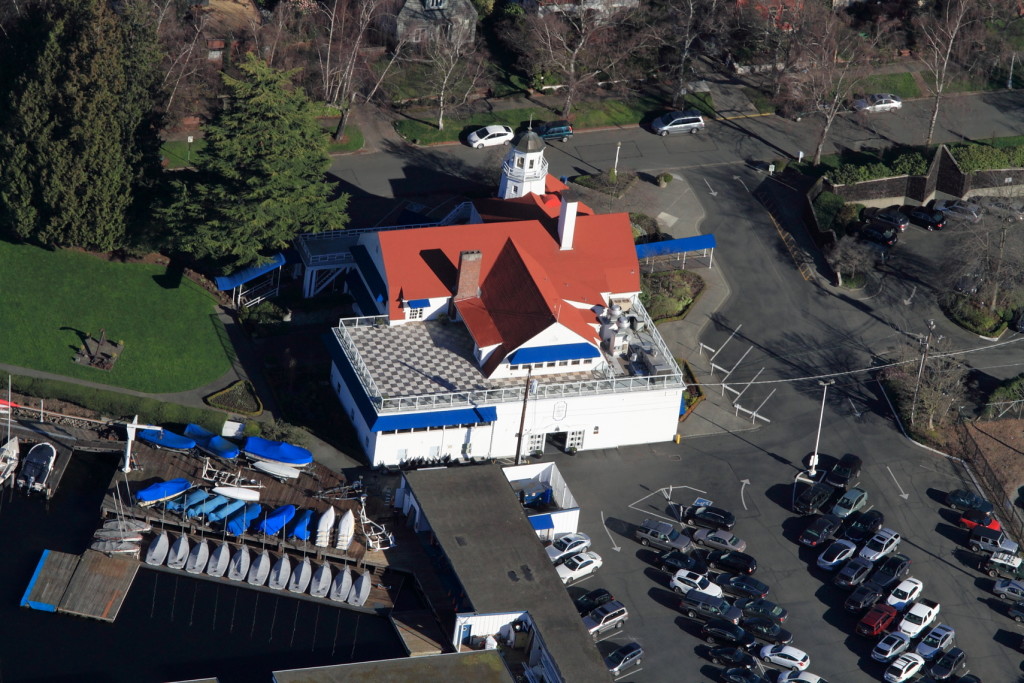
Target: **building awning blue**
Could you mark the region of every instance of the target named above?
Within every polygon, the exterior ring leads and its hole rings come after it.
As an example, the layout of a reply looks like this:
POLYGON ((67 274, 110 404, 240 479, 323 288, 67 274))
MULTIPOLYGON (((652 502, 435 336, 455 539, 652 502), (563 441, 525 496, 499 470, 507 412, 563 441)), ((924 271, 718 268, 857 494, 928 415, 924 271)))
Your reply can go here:
POLYGON ((549 514, 538 515, 530 516, 529 519, 531 525, 534 530, 539 531, 549 530, 554 528, 554 524, 552 516, 549 514))
POLYGON ((536 363, 591 358, 600 358, 600 353, 596 347, 587 343, 556 345, 521 348, 512 353, 508 358, 509 363, 513 365, 531 364, 536 363))
POLYGON ((266 263, 261 264, 248 267, 231 275, 216 277, 214 279, 215 284, 219 291, 227 291, 253 280, 282 266, 287 262, 283 253, 277 253, 266 263))
POLYGON ((490 424, 497 420, 496 407, 476 407, 441 411, 414 413, 379 415, 371 426, 371 430, 376 432, 406 429, 453 426, 463 424, 471 424, 485 422, 490 424))
POLYGON ((637 244, 635 248, 639 259, 662 255, 689 252, 701 251, 716 248, 716 241, 713 234, 710 234, 643 244, 637 244))
POLYGON ((414 300, 410 300, 406 302, 408 307, 414 309, 425 308, 430 305, 430 299, 416 299, 414 300))

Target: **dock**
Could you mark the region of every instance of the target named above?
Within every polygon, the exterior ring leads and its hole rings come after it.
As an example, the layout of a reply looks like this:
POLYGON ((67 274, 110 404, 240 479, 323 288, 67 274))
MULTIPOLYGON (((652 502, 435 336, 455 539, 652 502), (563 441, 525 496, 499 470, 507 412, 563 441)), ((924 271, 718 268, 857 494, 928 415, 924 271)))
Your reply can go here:
POLYGON ((114 621, 135 578, 139 564, 135 559, 121 557, 112 557, 90 550, 79 556, 45 549, 21 601, 21 606, 37 610, 61 613, 110 622, 114 621))
POLYGON ((21 455, 23 459, 32 445, 45 441, 52 444, 55 448, 57 455, 47 482, 46 499, 52 498, 57 491, 66 470, 76 450, 95 452, 108 452, 123 450, 123 441, 97 439, 94 433, 84 428, 22 419, 13 427, 12 434, 18 437, 21 444, 21 455))

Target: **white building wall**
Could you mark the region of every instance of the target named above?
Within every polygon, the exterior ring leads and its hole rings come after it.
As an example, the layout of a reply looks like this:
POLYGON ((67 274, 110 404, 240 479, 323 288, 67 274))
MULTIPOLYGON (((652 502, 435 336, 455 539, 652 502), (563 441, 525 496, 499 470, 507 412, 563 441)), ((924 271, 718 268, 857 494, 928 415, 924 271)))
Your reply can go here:
POLYGON ((401 433, 376 433, 376 449, 370 463, 374 465, 399 465, 403 459, 423 458, 427 459, 442 458, 447 455, 452 459, 468 459, 472 457, 488 457, 491 450, 492 427, 489 425, 466 428, 458 427, 446 427, 442 429, 420 430, 401 433))
POLYGON ((511 627, 512 623, 526 618, 526 612, 516 612, 487 614, 471 613, 461 613, 457 615, 453 634, 452 643, 457 649, 463 639, 475 636, 484 637, 491 635, 500 641, 499 634, 505 626, 511 627), (467 633, 464 627, 468 625, 470 629, 467 633))
MULTIPOLYGON (((331 367, 331 385, 339 399, 343 410, 349 419, 355 430, 358 441, 363 447, 366 453, 372 453, 376 443, 376 434, 370 430, 355 402, 337 367, 332 362, 331 367)), ((356 386, 355 391, 362 391, 362 386, 356 386)))

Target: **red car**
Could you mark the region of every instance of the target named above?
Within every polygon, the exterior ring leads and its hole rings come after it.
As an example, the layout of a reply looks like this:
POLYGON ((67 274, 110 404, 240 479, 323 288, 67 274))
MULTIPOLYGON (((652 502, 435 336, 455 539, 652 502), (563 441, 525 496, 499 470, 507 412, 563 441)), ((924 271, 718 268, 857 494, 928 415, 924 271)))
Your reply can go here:
POLYGON ((964 512, 959 521, 959 526, 964 529, 971 530, 977 527, 982 527, 998 531, 1001 529, 1000 522, 992 516, 991 512, 984 512, 977 510, 968 510, 964 512))
POLYGON ((865 636, 877 636, 885 632, 891 626, 898 615, 898 611, 891 605, 878 603, 874 605, 858 624, 855 631, 860 635, 865 636))

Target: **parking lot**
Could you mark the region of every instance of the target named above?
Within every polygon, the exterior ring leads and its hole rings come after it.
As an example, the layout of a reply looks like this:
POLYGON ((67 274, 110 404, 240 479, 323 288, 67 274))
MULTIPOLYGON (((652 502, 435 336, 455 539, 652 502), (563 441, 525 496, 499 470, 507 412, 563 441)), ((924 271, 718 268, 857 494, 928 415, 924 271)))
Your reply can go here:
MULTIPOLYGON (((657 553, 633 540, 633 530, 647 517, 672 518, 672 503, 689 504, 700 495, 733 512, 737 519, 734 532, 748 543, 747 552, 759 560, 755 577, 772 587, 768 597, 791 612, 784 626, 794 633, 793 645, 811 655, 810 670, 833 683, 880 680, 886 665, 870 659, 875 640, 853 634, 858 618, 841 607, 849 591, 831 586, 831 573, 816 569, 817 552, 795 542, 809 518, 800 518, 790 511, 794 476, 813 442, 813 431, 794 442, 784 427, 773 425, 753 431, 684 440, 680 445, 663 444, 612 451, 589 452, 556 460, 582 508, 580 530, 590 535, 605 565, 593 576, 568 589, 574 597, 596 588, 606 588, 629 608, 630 618, 622 631, 609 633, 599 644, 603 655, 629 640, 637 640, 647 651, 641 669, 628 672, 620 680, 718 681, 718 669, 703 656, 708 647, 699 637, 700 625, 678 612, 679 595, 670 591, 669 576, 652 566, 657 553)), ((1005 615, 1007 606, 989 592, 994 581, 975 569, 978 558, 961 545, 967 533, 955 527, 958 516, 941 503, 946 492, 965 485, 956 467, 944 458, 914 446, 901 437, 891 421, 873 414, 858 422, 826 410, 820 451, 825 466, 845 452, 856 452, 865 461, 859 485, 870 493, 868 505, 885 513, 885 524, 904 536, 899 551, 912 559, 911 575, 924 582, 923 596, 941 602, 939 621, 957 629, 957 644, 967 652, 969 669, 986 681, 1015 681, 1022 674, 1019 626, 1005 615)))

